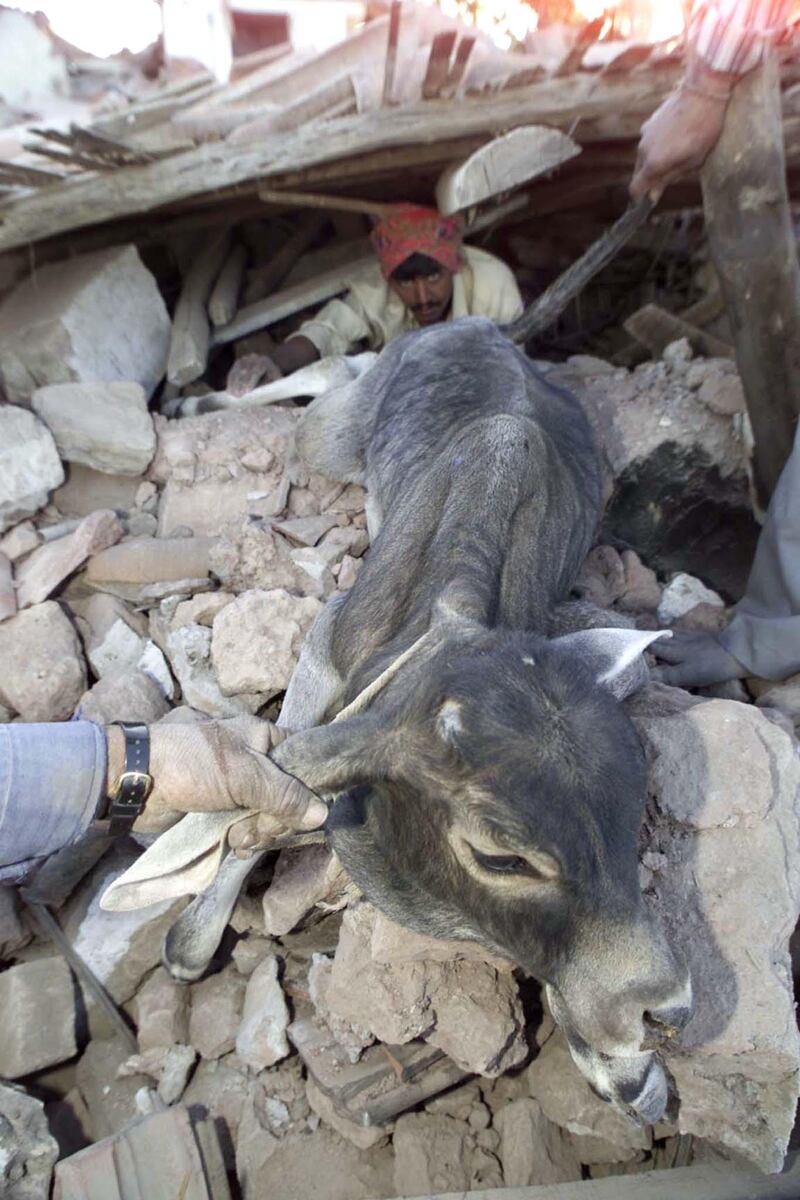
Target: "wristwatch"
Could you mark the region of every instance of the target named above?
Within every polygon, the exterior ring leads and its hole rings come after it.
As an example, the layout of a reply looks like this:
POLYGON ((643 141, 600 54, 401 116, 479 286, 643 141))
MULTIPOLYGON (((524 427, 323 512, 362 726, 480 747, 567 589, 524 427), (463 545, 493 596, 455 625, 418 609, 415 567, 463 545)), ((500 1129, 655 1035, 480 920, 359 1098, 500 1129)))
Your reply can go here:
POLYGON ((128 833, 136 820, 142 812, 154 782, 149 772, 150 748, 149 728, 145 725, 131 725, 120 722, 113 722, 122 730, 125 741, 125 761, 123 771, 111 796, 107 797, 107 805, 103 813, 98 813, 98 821, 108 822, 108 831, 113 837, 128 833))

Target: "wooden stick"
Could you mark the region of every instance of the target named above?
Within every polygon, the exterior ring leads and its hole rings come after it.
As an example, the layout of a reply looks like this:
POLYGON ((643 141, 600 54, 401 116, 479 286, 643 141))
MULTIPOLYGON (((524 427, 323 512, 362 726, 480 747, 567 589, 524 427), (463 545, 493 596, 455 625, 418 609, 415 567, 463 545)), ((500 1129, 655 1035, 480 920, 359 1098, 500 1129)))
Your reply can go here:
POLYGON ((240 243, 236 243, 230 252, 209 297, 208 308, 209 317, 215 326, 223 325, 232 320, 236 312, 244 273, 247 255, 245 247, 240 243))
POLYGON ((391 105, 393 95, 401 12, 401 0, 392 0, 390 16, 384 75, 382 103, 385 108, 391 105))
POLYGON ((727 343, 703 330, 685 319, 673 314, 654 304, 647 304, 624 321, 624 329, 650 352, 654 358, 660 358, 667 346, 676 341, 685 338, 689 341, 694 352, 707 357, 733 357, 733 348, 727 343))
POLYGON ((347 197, 343 197, 326 194, 277 190, 262 188, 257 192, 260 199, 272 204, 350 212, 374 216, 382 216, 392 210, 393 206, 389 204, 347 197))
POLYGON ((554 323, 567 306, 583 289, 594 276, 615 257, 637 229, 641 227, 653 211, 654 205, 650 199, 644 199, 626 211, 621 218, 570 267, 544 291, 519 319, 505 329, 514 342, 522 344, 542 332, 554 323))
POLYGON ((749 74, 736 85, 728 108, 723 133, 701 174, 709 245, 727 308, 735 343, 736 357, 755 438, 754 475, 759 501, 767 503, 792 446, 795 425, 800 408, 800 276, 796 242, 787 195, 780 94, 776 64, 773 57, 761 68, 749 74))
POLYGON ((230 231, 226 230, 198 255, 186 275, 183 288, 175 310, 167 368, 167 377, 169 382, 181 387, 199 378, 206 369, 210 339, 206 306, 210 290, 227 254, 230 243, 230 231))

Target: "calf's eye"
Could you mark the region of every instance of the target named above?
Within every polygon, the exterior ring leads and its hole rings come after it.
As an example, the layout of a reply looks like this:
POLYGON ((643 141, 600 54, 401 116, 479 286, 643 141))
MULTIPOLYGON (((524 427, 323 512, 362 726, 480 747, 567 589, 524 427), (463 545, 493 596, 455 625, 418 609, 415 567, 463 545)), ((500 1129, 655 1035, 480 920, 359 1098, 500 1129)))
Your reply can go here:
POLYGON ((513 855, 501 856, 485 854, 473 848, 472 852, 477 864, 486 870, 501 874, 524 874, 540 878, 539 874, 525 858, 513 855))

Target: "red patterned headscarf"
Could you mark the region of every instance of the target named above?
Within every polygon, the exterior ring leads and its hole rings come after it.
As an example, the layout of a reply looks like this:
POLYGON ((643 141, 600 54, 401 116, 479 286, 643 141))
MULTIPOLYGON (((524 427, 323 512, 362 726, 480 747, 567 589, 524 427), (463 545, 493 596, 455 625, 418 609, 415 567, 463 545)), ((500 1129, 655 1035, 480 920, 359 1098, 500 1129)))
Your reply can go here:
POLYGON ((460 215, 443 216, 436 209, 400 202, 378 221, 371 234, 372 243, 381 265, 383 276, 388 279, 399 266, 415 253, 423 254, 435 260, 452 273, 459 272, 461 265, 460 255, 463 231, 463 221, 460 215))

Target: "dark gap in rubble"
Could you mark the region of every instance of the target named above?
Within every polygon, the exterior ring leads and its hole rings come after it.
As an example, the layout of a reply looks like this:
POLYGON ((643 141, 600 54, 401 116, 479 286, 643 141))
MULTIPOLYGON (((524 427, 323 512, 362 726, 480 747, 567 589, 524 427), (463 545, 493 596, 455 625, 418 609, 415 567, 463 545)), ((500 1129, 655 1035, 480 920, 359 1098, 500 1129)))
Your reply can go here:
POLYGON ((695 448, 689 453, 675 443, 664 443, 651 454, 644 464, 637 463, 618 477, 602 525, 602 539, 620 542, 636 551, 647 565, 666 576, 674 572, 687 572, 700 577, 729 600, 737 600, 744 591, 759 532, 750 504, 745 475, 724 478, 703 451, 695 448), (684 481, 679 489, 676 480, 684 481))

